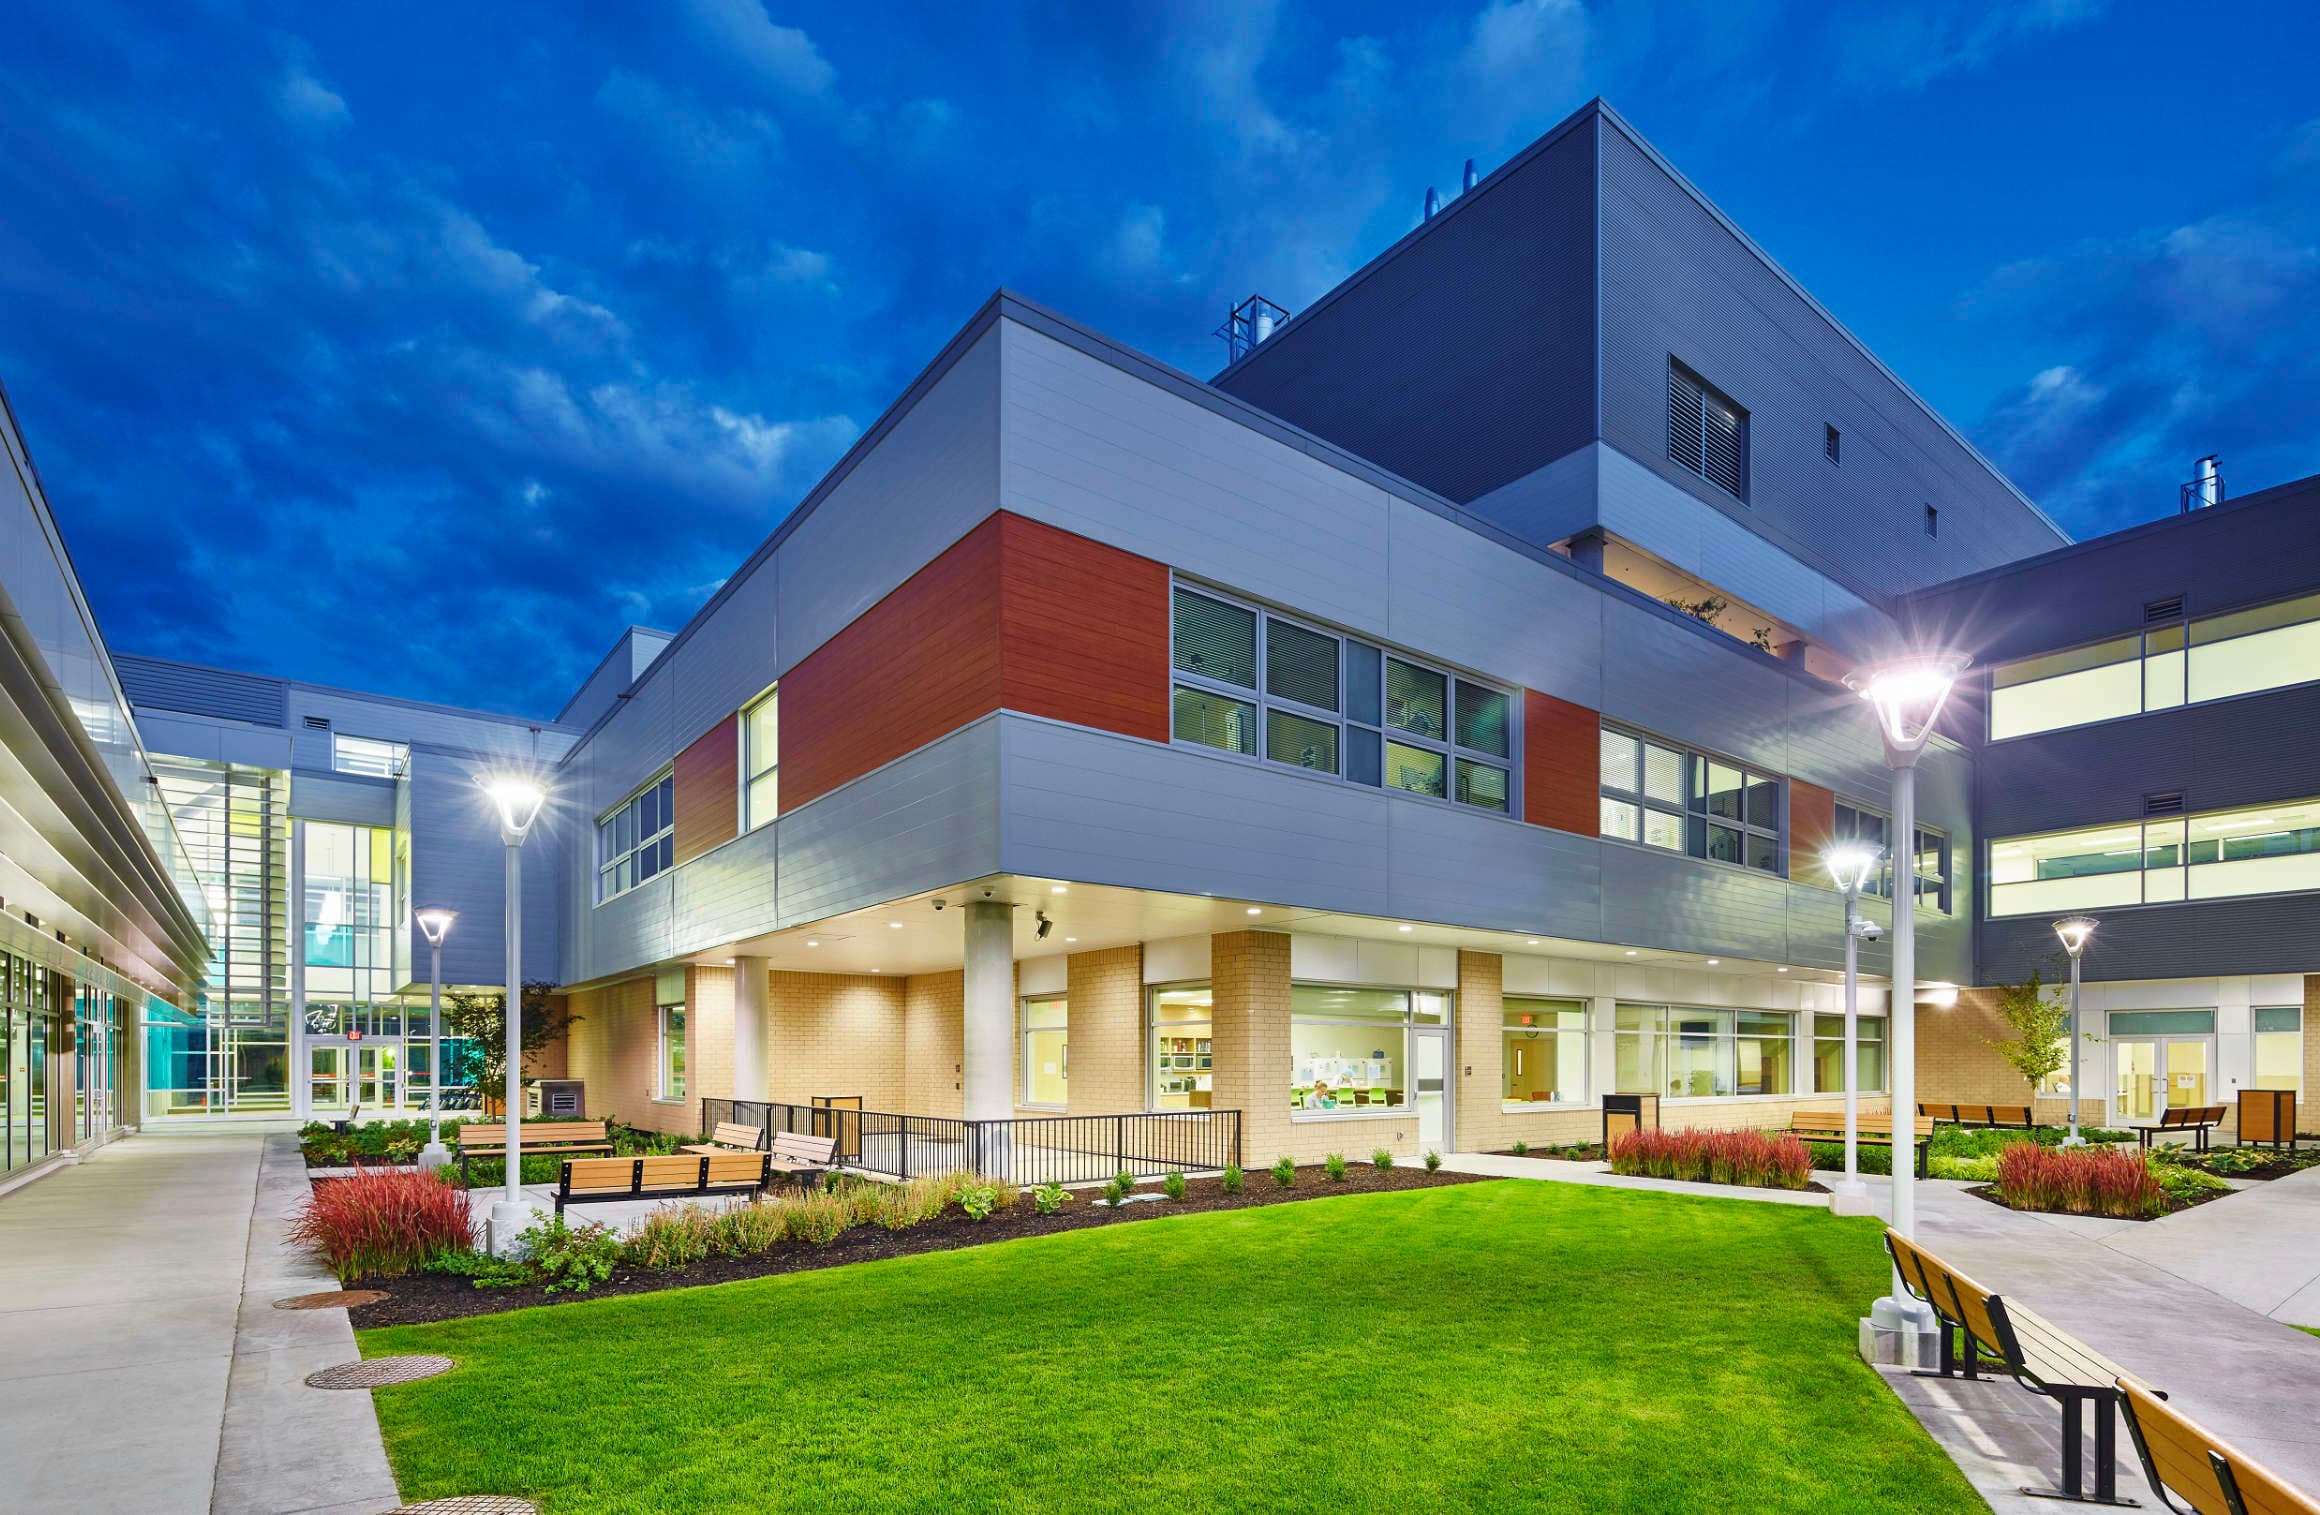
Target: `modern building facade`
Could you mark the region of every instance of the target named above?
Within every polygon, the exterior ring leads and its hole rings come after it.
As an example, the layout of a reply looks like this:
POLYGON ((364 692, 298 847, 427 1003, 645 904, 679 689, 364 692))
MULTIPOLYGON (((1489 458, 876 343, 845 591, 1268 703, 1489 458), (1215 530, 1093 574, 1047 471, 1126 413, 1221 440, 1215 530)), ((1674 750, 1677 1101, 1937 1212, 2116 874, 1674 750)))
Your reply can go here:
MULTIPOLYGON (((2126 1119, 2239 1085, 2316 1077, 2302 1006, 2316 971, 2303 707, 2320 675, 2297 596, 2320 592, 2308 484, 2075 545, 1610 110, 1591 104, 1203 383, 1011 293, 996 294, 684 628, 625 633, 555 722, 531 722, 134 658, 119 673, 213 916, 202 992, 146 1013, 145 1109, 206 1114, 390 1107, 424 1098, 422 905, 459 908, 446 982, 498 983, 500 845, 472 781, 513 765, 543 779, 551 811, 526 851, 525 971, 556 983, 578 1020, 538 1069, 582 1080, 590 1113, 673 1131, 698 1127, 703 1099, 834 1100, 925 1117, 1238 1112, 1244 1161, 1573 1141, 1600 1132, 1606 1095, 1656 1094, 1669 1124, 1770 1125, 1842 1093, 1843 907, 1819 860, 1835 840, 1868 839, 1893 859, 1862 909, 1883 925, 1898 887, 1916 899, 1922 1098, 2021 1100, 1990 1049, 1989 988, 2041 963, 2055 913, 2102 914, 2087 1004, 2109 1034, 2087 1077, 2126 1119), (1936 635, 1984 664, 1921 761, 1915 834, 1894 836, 1875 723, 1836 679, 1859 662, 1936 635)), ((1859 1083, 1885 1087, 1887 943, 1866 943, 1859 1083)))

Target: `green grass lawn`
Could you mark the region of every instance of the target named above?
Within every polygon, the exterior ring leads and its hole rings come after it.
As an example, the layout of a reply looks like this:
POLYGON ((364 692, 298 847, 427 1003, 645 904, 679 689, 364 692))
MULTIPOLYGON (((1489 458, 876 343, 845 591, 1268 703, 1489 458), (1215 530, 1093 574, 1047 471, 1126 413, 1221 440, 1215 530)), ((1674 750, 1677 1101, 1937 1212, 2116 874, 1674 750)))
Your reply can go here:
POLYGON ((445 1377, 376 1392, 379 1419, 406 1500, 486 1492, 528 1495, 553 1514, 762 1510, 1121 1511, 1968 1511, 1984 1509, 1947 1458, 1854 1352, 1855 1320, 1886 1282, 1877 1224, 1803 1208, 1508 1181, 1157 1220, 805 1274, 363 1333, 365 1355, 441 1351, 461 1364, 445 1377))

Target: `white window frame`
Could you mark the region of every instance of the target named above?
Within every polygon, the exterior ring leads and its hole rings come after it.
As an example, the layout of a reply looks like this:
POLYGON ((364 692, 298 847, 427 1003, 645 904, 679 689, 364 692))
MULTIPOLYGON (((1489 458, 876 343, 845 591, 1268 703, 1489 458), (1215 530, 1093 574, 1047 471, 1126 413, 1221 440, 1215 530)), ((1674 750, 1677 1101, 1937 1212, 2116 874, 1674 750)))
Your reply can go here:
MULTIPOLYGON (((1414 1036, 1416 1032, 1446 1030, 1451 1034, 1454 1057, 1459 998, 1456 991, 1403 984, 1357 984, 1308 980, 1292 980, 1289 1019, 1292 1036, 1291 1066, 1285 1091, 1295 1091, 1294 1032, 1297 1025, 1344 1026, 1377 1032, 1398 1028, 1402 1040, 1398 1061, 1403 1069, 1405 1100, 1395 1105, 1364 1105, 1328 1110, 1310 1110, 1292 1106, 1291 1123, 1394 1118, 1414 1119, 1418 1106, 1416 1099, 1414 1036), (1399 1023, 1375 1018, 1299 1013, 1295 1008, 1295 990, 1299 988, 1330 990, 1362 990, 1403 995, 1405 1008, 1399 1023), (1414 1012, 1419 995, 1437 995, 1443 1003, 1443 1015, 1440 1021, 1418 1021, 1414 1012)), ((1455 1089, 1445 1089, 1444 1101, 1455 1099, 1455 1089)), ((1260 1091, 1255 1097, 1260 1101, 1272 1096, 1260 1091)))
MULTIPOLYGON (((596 904, 601 905, 626 894, 673 870, 673 838, 674 820, 673 767, 664 768, 599 817, 594 826, 596 904), (666 786, 658 827, 648 836, 641 834, 622 845, 616 837, 620 818, 650 793, 666 786), (621 863, 641 857, 648 848, 656 848, 664 840, 670 841, 670 861, 664 864, 655 859, 650 873, 640 871, 627 882, 610 888, 607 882, 621 863), (615 837, 607 839, 606 826, 616 827, 615 837)), ((638 808, 636 825, 641 833, 642 811, 638 808)))
POLYGON ((1214 1013, 1212 980, 1196 979, 1145 986, 1142 1042, 1138 1057, 1144 1065, 1144 1099, 1146 1112, 1174 1114, 1204 1108, 1197 1106, 1173 1107, 1160 1105, 1158 1085, 1162 1071, 1158 1064, 1158 1039, 1164 1026, 1207 1026, 1210 1045, 1210 1067, 1204 1070, 1197 1066, 1197 1046, 1194 1053, 1195 1067, 1183 1070, 1197 1079, 1201 1072, 1211 1075, 1211 1095, 1215 1070, 1214 1051, 1214 1013), (1187 1020, 1162 1022, 1156 1017, 1160 996, 1167 992, 1211 990, 1210 1018, 1205 1021, 1187 1020))
POLYGON ((1502 1062, 1500 1078, 1502 1112, 1557 1111, 1592 1107, 1596 1073, 1593 1004, 1590 999, 1547 995, 1502 995, 1501 1031, 1500 1038, 1502 1062), (1552 1033, 1558 1040, 1565 1034, 1577 1035, 1582 1048, 1580 1086, 1575 1098, 1543 1101, 1517 1101, 1506 1098, 1505 1091, 1508 1070, 1504 1063, 1510 1038, 1520 1035, 1523 1028, 1503 1024, 1507 1005, 1534 1004, 1577 1007, 1581 1020, 1577 1032, 1565 1033, 1558 1027, 1552 1033))
POLYGON ((1608 799, 1634 809, 1638 827, 1632 836, 1604 830, 1599 818, 1598 836, 1661 855, 1681 856, 1716 866, 1735 868, 1755 877, 1787 878, 1791 875, 1790 826, 1791 783, 1788 777, 1761 765, 1713 753, 1606 719, 1600 723, 1601 732, 1676 754, 1684 763, 1680 797, 1673 812, 1681 824, 1683 846, 1676 850, 1643 841, 1645 811, 1671 814, 1666 801, 1647 799, 1641 788, 1644 757, 1639 748, 1637 789, 1620 788, 1599 772, 1599 802, 1608 799), (1736 770, 1745 778, 1769 778, 1777 787, 1775 823, 1770 829, 1742 818, 1720 817, 1694 806, 1704 763, 1736 770), (1721 826, 1743 835, 1772 840, 1779 866, 1769 871, 1745 862, 1720 859, 1707 855, 1708 826, 1721 826), (1700 850, 1692 850, 1696 824, 1700 850))
POLYGON ((410 758, 410 743, 343 733, 333 730, 332 735, 332 772, 341 774, 399 779, 408 773, 410 758), (349 766, 345 749, 349 744, 358 744, 363 747, 384 750, 385 772, 375 764, 349 766))
POLYGON ((1058 1076, 1068 1085, 1068 993, 1045 993, 1019 996, 1017 1016, 1017 1057, 1019 1076, 1016 1096, 1017 1104, 1022 1108, 1046 1110, 1065 1110, 1068 1106, 1068 1096, 1064 1103, 1036 1101, 1031 1097, 1034 1075, 1032 1040, 1033 1032, 1050 1033, 1055 1027, 1032 1027, 1028 1013, 1032 1005, 1061 1003, 1066 1006, 1065 1049, 1058 1076))
MULTIPOLYGON (((1800 1098, 1819 1098, 1840 1097, 1844 1091, 1841 1084, 1834 1090, 1804 1089, 1805 1085, 1817 1082, 1817 1048, 1823 1041, 1842 1047, 1842 1011, 1809 1010, 1797 1012, 1798 1018, 1809 1025, 1800 1039, 1804 1044, 1804 1073, 1800 1083, 1800 1098), (1839 1028, 1834 1036, 1821 1036, 1814 1028, 1821 1017, 1834 1018, 1839 1028)), ((1866 1044, 1865 1032, 1876 1027, 1878 1044, 1884 1049, 1882 1059, 1883 1075, 1879 1087, 1856 1089, 1859 1095, 1883 1095, 1889 1092, 1891 1079, 1891 1049, 1886 1016, 1856 1014, 1856 1048, 1866 1044)))
MULTIPOLYGON (((682 1002, 656 1006, 656 1061, 654 1102, 659 1103, 681 1104, 687 1101, 686 1088, 680 1083, 672 1090, 673 1074, 671 1059, 671 1011, 683 1015, 688 1007, 682 1002)), ((688 1015, 678 1043, 686 1050, 688 1070, 690 1063, 690 1023, 688 1015)))
MULTIPOLYGON (((1834 797, 1834 805, 1881 822, 1881 837, 1871 843, 1880 853, 1880 870, 1864 889, 1863 894, 1891 901, 1893 897, 1896 860, 1891 845, 1893 825, 1891 816, 1881 808, 1839 794, 1834 797)), ((1949 831, 1920 822, 1915 829, 1933 842, 1939 869, 1938 888, 1930 897, 1921 887, 1917 902, 1945 914, 1952 914, 1955 858, 1949 831)), ((1834 842, 1858 841, 1858 833, 1837 825, 1832 817, 1834 842)), ((1935 880, 1919 874, 1921 885, 1935 880)))
MULTIPOLYGON (((1693 1105, 1732 1102, 1787 1102, 1824 1097, 1811 1093, 1810 1027, 1799 1033, 1800 1015, 1814 1014, 1752 1005, 1702 1006, 1658 1001, 1620 999, 1606 1033, 1612 1038, 1612 1085, 1617 1083, 1617 1038, 1622 1035, 1646 1037, 1660 1049, 1657 1064, 1663 1083, 1675 1067, 1672 1052, 1683 1034, 1676 1029, 1676 1020, 1685 1014, 1728 1017, 1730 1034, 1717 1033, 1716 1065, 1718 1072, 1731 1071, 1734 1092, 1684 1095, 1658 1090, 1662 1103, 1693 1105), (1742 1015, 1777 1017, 1788 1022, 1787 1046, 1790 1089, 1784 1093, 1739 1093, 1737 1045, 1742 1040, 1764 1040, 1763 1036, 1744 1036, 1738 1023, 1742 1015), (1618 1024, 1617 1009, 1650 1010, 1660 1014, 1657 1029, 1624 1032, 1618 1024)), ((1634 1092, 1613 1088, 1610 1092, 1634 1092)))
POLYGON ((777 684, 741 707, 736 735, 738 748, 739 800, 742 833, 753 831, 775 820, 780 815, 778 768, 779 764, 779 721, 778 688, 777 684), (753 714, 768 705, 772 705, 776 724, 772 760, 759 767, 751 738, 753 714), (753 803, 753 792, 758 779, 772 779, 774 799, 771 808, 761 817, 753 803))

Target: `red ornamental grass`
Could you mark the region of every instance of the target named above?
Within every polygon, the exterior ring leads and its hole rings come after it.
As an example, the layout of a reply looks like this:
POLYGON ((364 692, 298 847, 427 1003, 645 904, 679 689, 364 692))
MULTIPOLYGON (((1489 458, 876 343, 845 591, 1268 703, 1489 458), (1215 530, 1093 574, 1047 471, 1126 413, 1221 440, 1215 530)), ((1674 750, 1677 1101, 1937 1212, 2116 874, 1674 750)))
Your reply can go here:
POLYGON ((362 1169, 352 1176, 321 1181, 289 1229, 290 1241, 321 1253, 341 1282, 367 1276, 398 1277, 413 1273, 430 1255, 472 1247, 468 1193, 431 1173, 408 1170, 362 1169))
POLYGON ((2006 1145, 1999 1154, 1997 1188, 2008 1205, 2017 1209, 2128 1218, 2162 1214, 2168 1206, 2164 1190, 2140 1154, 2086 1148, 2064 1149, 2023 1142, 2006 1145))
POLYGON ((1793 1136, 1748 1130, 1726 1131, 1637 1129, 1614 1138, 1609 1148, 1612 1171, 1626 1175, 1699 1181, 1744 1186, 1801 1189, 1810 1181, 1811 1163, 1807 1147, 1793 1136))

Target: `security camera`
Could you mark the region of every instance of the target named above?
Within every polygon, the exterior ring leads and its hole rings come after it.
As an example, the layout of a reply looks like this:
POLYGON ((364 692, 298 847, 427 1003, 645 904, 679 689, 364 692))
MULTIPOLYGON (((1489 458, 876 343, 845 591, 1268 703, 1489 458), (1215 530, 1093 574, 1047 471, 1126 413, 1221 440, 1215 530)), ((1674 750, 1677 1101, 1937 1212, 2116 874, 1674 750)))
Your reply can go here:
POLYGON ((939 912, 946 908, 946 900, 939 897, 932 900, 932 905, 933 909, 939 912))
POLYGON ((1875 941, 1884 934, 1884 929, 1875 922, 1867 919, 1856 919, 1851 924, 1850 930, 1854 936, 1865 941, 1875 941))

